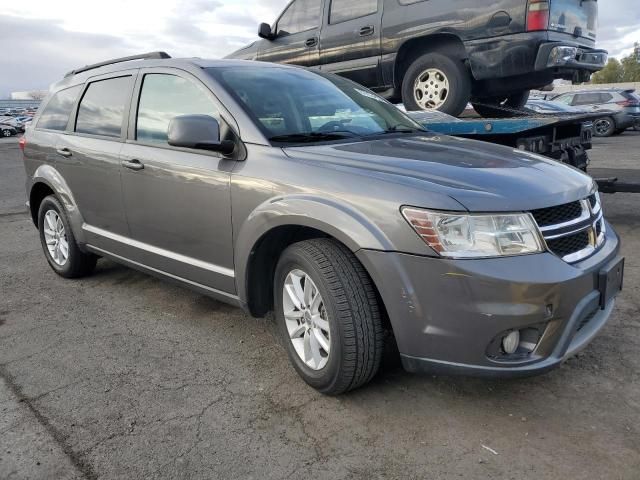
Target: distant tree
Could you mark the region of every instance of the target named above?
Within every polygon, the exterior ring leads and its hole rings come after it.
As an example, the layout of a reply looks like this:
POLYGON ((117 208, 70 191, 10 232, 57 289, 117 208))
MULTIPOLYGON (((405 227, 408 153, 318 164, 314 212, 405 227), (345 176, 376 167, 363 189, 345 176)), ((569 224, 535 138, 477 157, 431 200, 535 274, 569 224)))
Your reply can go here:
POLYGON ((623 81, 624 74, 624 70, 623 66, 620 61, 615 58, 611 58, 603 69, 592 76, 592 83, 597 84, 619 83, 623 81))

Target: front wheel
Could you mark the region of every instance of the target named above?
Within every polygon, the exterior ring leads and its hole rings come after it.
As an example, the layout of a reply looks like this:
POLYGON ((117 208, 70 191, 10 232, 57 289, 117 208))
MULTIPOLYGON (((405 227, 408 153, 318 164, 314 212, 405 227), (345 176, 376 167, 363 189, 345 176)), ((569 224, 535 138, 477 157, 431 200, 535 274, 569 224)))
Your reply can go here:
POLYGON ((453 59, 438 53, 429 53, 418 58, 411 64, 404 77, 402 85, 402 99, 405 107, 408 111, 423 110, 437 110, 457 117, 465 110, 471 95, 471 77, 469 71, 461 60, 453 59))
POLYGON ((2 130, 2 136, 5 137, 10 137, 12 136, 12 132, 9 130, 2 130))
POLYGON ((274 280, 274 300, 277 320, 284 344, 291 362, 298 373, 308 384, 324 394, 337 395, 359 387, 370 381, 377 372, 381 361, 383 346, 383 330, 377 296, 371 280, 359 261, 347 248, 332 239, 314 239, 293 244, 284 251, 277 265, 274 280))
POLYGON ((525 106, 529 98, 530 93, 528 90, 502 97, 474 98, 472 104, 478 114, 485 118, 506 118, 511 117, 520 112, 525 106))

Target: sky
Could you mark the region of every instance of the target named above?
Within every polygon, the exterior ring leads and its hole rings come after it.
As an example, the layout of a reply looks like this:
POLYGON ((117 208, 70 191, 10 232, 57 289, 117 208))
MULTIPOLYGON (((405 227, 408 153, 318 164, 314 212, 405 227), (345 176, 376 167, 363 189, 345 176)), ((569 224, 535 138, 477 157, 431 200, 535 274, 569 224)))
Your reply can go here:
MULTIPOLYGON (((256 39, 257 25, 262 22, 272 23, 289 0, 24 0, 20 2, 5 0, 0 5, 0 45, 4 46, 0 61, 0 98, 6 98, 11 91, 46 89, 71 69, 106 59, 158 50, 165 51, 174 57, 219 58, 256 39)), ((633 43, 640 40, 640 11, 637 0, 600 0, 600 26, 598 34, 598 46, 609 50, 611 55, 620 56, 632 51, 633 43)))

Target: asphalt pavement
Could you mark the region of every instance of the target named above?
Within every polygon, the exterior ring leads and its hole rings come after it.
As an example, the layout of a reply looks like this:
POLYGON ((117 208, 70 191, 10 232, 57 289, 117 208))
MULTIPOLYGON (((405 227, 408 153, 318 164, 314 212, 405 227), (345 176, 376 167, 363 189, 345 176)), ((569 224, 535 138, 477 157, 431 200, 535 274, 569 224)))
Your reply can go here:
MULTIPOLYGON (((46 264, 35 229, 25 210, 24 173, 16 139, 0 140, 0 479, 126 478, 165 479, 377 479, 640 479, 640 194, 607 195, 604 200, 606 214, 620 234, 627 259, 625 287, 610 323, 587 349, 555 371, 536 378, 505 381, 411 375, 404 372, 395 358, 388 358, 381 372, 369 386, 337 398, 324 397, 305 385, 294 372, 276 338, 271 319, 251 319, 239 310, 102 259, 93 277, 72 281, 57 277, 46 264)), ((640 180, 640 133, 596 141, 591 168, 598 175, 640 180)))

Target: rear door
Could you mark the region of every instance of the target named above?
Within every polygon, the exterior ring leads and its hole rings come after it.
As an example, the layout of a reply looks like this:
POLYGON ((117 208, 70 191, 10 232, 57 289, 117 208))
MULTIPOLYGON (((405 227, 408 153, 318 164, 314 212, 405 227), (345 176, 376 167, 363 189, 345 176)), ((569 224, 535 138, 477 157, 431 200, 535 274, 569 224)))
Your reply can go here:
POLYGON ((178 115, 197 114, 209 115, 220 121, 221 139, 235 139, 230 127, 229 116, 221 114, 222 107, 205 85, 197 78, 182 70, 167 68, 141 69, 137 84, 130 121, 128 140, 121 152, 123 197, 131 238, 128 243, 127 258, 169 274, 227 293, 235 293, 233 259, 230 194, 230 173, 235 163, 217 153, 170 146, 166 141, 169 122, 178 115))
POLYGON ((383 0, 326 0, 327 4, 324 14, 324 23, 320 43, 321 70, 336 73, 369 87, 379 86, 382 82, 380 76, 379 65, 381 50, 381 25, 383 5, 383 0))
POLYGON ((125 136, 129 106, 137 71, 120 72, 106 76, 94 77, 87 82, 76 110, 71 134, 60 135, 57 145, 57 154, 56 166, 69 186, 85 222, 84 228, 89 243, 98 247, 108 246, 106 234, 129 235, 122 200, 122 192, 120 180, 120 154, 125 136))
POLYGON ((322 18, 322 8, 323 0, 294 0, 286 9, 278 20, 274 29, 276 33, 276 38, 270 41, 261 42, 260 51, 257 56, 259 60, 268 62, 293 64, 305 66, 318 66, 320 61, 319 48, 319 43, 322 18))

